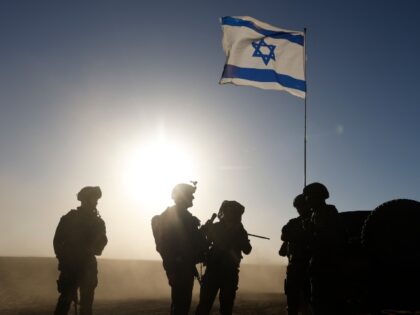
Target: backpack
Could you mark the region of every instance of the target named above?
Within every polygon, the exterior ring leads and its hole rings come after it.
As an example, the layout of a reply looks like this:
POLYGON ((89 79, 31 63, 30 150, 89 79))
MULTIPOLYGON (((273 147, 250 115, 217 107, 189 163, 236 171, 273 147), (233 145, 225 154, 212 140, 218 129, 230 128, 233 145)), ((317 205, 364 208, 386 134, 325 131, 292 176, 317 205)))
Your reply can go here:
POLYGON ((156 215, 152 218, 151 223, 151 225, 153 234, 155 241, 156 249, 161 255, 162 241, 163 232, 162 225, 162 215, 156 215))

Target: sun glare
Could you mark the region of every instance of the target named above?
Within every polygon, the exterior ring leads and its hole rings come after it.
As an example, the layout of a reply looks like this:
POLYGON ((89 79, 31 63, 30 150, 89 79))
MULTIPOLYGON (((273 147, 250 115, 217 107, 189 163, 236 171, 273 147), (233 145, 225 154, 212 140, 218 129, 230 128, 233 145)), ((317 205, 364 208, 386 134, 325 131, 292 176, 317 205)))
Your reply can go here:
POLYGON ((162 140, 155 142, 141 145, 127 154, 124 166, 124 182, 125 190, 129 198, 145 206, 152 208, 164 206, 171 202, 170 196, 173 186, 181 182, 188 182, 191 180, 195 180, 193 160, 186 150, 177 145, 162 140))

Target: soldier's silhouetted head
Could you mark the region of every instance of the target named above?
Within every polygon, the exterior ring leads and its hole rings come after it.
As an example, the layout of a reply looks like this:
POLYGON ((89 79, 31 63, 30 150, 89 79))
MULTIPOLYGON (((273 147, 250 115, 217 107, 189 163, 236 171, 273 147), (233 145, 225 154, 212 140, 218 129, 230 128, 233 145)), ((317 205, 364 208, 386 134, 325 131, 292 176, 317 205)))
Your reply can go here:
POLYGON ((293 202, 293 205, 297 210, 300 216, 306 216, 310 214, 310 208, 306 199, 304 195, 305 194, 298 194, 300 195, 296 196, 293 202))
POLYGON ((325 185, 322 184, 318 182, 314 182, 306 186, 303 190, 303 194, 307 203, 311 207, 321 204, 325 203, 325 200, 329 198, 329 194, 328 190, 325 185))
POLYGON ((226 200, 224 201, 223 201, 221 206, 219 210, 218 216, 220 220, 229 224, 237 224, 241 223, 242 216, 244 212, 245 208, 243 205, 236 201, 232 201, 226 200))
POLYGON ((82 188, 77 195, 77 199, 81 202, 83 208, 84 207, 90 209, 96 209, 97 201, 101 198, 102 194, 101 190, 99 186, 87 186, 83 188, 82 188))
POLYGON ((196 188, 195 186, 183 183, 179 184, 178 184, 173 188, 172 193, 172 198, 177 206, 184 208, 188 208, 192 206, 193 205, 194 195, 196 188))

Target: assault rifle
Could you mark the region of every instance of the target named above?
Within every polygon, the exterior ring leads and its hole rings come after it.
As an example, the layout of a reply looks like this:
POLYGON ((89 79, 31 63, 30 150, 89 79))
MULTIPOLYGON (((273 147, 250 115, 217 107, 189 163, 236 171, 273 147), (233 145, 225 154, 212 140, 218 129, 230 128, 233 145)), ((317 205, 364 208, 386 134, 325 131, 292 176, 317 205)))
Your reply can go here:
MULTIPOLYGON (((214 220, 219 216, 215 213, 213 213, 210 219, 205 223, 203 227, 205 228, 207 226, 211 224, 213 224, 214 220)), ((267 240, 270 240, 270 238, 264 236, 248 233, 246 234, 249 236, 254 237, 267 240)))

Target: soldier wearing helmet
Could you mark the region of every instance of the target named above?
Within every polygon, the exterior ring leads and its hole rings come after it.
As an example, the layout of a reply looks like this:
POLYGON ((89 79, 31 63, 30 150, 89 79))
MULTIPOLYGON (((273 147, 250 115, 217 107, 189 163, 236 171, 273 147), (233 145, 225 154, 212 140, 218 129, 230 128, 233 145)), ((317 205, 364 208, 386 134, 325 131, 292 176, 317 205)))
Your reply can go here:
POLYGON ((303 194, 299 194, 294 200, 293 205, 298 212, 299 216, 290 220, 282 229, 281 239, 283 243, 282 247, 278 253, 282 256, 287 256, 289 262, 287 267, 287 271, 284 289, 287 297, 287 310, 289 315, 297 315, 301 309, 302 314, 308 314, 309 310, 310 294, 310 285, 308 272, 310 256, 309 244, 311 236, 307 228, 311 216, 311 212, 303 194))
POLYGON ((195 182, 191 185, 182 183, 175 186, 172 191, 172 198, 175 204, 167 209, 161 214, 152 218, 152 229, 156 245, 156 249, 161 255, 163 262, 163 266, 166 272, 171 290, 171 315, 187 315, 190 308, 194 281, 194 277, 198 276, 196 264, 203 261, 204 253, 208 249, 208 244, 203 233, 200 229, 200 221, 187 210, 192 207, 196 188, 195 182))
POLYGON ((303 189, 303 193, 304 197, 310 205, 312 207, 321 206, 325 204, 325 200, 329 198, 329 192, 325 185, 322 184, 317 182, 315 182, 308 185, 303 189))
POLYGON ((323 244, 328 244, 332 245, 336 240, 332 239, 330 233, 334 234, 336 232, 340 225, 338 221, 338 212, 335 206, 327 204, 325 200, 329 198, 329 193, 326 187, 320 183, 316 182, 306 186, 303 190, 303 194, 308 205, 312 212, 311 221, 314 235, 317 240, 323 244))
POLYGON ((97 274, 97 265, 96 256, 101 255, 103 250, 107 243, 105 223, 99 215, 96 208, 98 200, 102 195, 100 188, 87 186, 81 189, 76 198, 82 203, 78 208, 69 212, 61 218, 56 230, 53 243, 56 256, 59 262, 60 277, 57 281, 58 289, 60 295, 56 307, 54 315, 64 315, 68 313, 72 300, 75 304, 77 309, 78 297, 78 291, 80 288, 80 315, 91 315, 94 296, 94 291, 98 283, 97 274))
POLYGON ((338 280, 339 270, 342 263, 342 251, 346 243, 346 238, 344 230, 339 219, 338 212, 335 206, 327 204, 325 200, 329 198, 329 193, 327 188, 323 184, 315 182, 306 186, 303 191, 306 201, 312 212, 310 223, 312 237, 311 248, 310 274, 311 288, 311 300, 314 313, 316 315, 320 314, 325 315, 339 314, 341 309, 340 292, 340 284, 338 280))
POLYGON ((206 263, 207 267, 203 280, 201 288, 199 305, 197 306, 196 315, 209 315, 217 294, 219 291, 220 310, 220 314, 225 315, 231 315, 238 286, 240 262, 242 258, 242 253, 248 255, 252 249, 247 232, 244 228, 241 222, 245 207, 236 201, 230 201, 224 200, 219 211, 218 217, 220 221, 213 224, 205 224, 205 232, 208 240, 211 244, 206 263))
POLYGON ((173 188, 171 196, 174 201, 175 205, 179 206, 178 207, 187 209, 193 205, 194 195, 194 194, 196 190, 196 186, 191 185, 183 183, 179 184, 178 184, 173 188))

